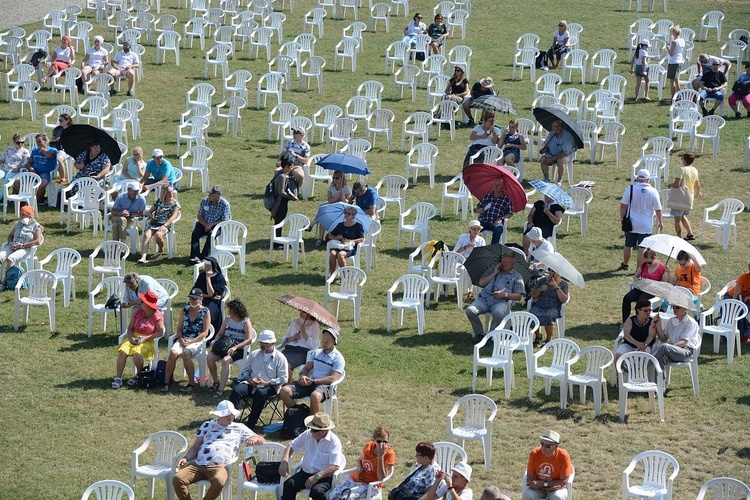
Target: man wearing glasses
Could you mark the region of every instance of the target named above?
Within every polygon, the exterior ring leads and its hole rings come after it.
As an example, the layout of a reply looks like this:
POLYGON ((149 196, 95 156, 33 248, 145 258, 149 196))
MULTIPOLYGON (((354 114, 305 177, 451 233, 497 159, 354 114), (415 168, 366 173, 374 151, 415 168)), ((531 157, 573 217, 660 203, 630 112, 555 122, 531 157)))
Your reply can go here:
POLYGON ((335 426, 326 412, 319 412, 306 418, 305 423, 307 430, 289 443, 284 452, 279 468, 279 474, 285 477, 290 470, 289 464, 292 454, 299 452, 304 454, 300 469, 284 482, 282 500, 294 500, 298 492, 305 488, 310 490, 309 496, 314 500, 326 500, 326 493, 331 489, 333 474, 345 465, 345 460, 340 439, 331 431, 335 426))
POLYGON ((726 75, 720 69, 722 63, 718 60, 714 59, 711 63, 711 68, 702 75, 700 82, 700 103, 703 116, 713 115, 716 109, 724 99, 724 95, 721 91, 727 87, 727 82, 726 75), (713 109, 707 110, 705 104, 705 99, 714 99, 713 109))
POLYGON ((663 370, 667 361, 683 362, 692 359, 694 351, 700 350, 702 339, 699 333, 699 327, 697 323, 684 307, 673 304, 671 305, 676 316, 668 320, 664 326, 659 315, 653 316, 652 327, 656 329, 656 334, 662 343, 653 350, 652 354, 657 360, 663 370))
POLYGON ((701 87, 701 82, 702 76, 711 70, 714 63, 719 63, 721 69, 725 76, 728 75, 731 67, 731 61, 704 53, 699 55, 697 62, 696 61, 697 71, 696 78, 691 83, 693 90, 700 91, 701 87))
POLYGON ((547 499, 564 500, 568 498, 567 486, 569 478, 573 472, 573 466, 568 452, 559 448, 560 434, 552 430, 548 430, 541 437, 541 444, 531 452, 528 461, 526 483, 523 489, 522 500, 534 500, 547 499))

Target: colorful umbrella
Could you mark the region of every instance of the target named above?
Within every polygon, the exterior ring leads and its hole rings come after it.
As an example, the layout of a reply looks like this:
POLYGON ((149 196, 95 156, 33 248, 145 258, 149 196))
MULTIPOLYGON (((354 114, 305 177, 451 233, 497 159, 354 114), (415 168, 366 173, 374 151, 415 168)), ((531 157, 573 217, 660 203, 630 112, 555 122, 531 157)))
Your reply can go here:
POLYGON ((505 188, 504 192, 511 200, 514 213, 522 211, 525 207, 527 201, 526 192, 521 184, 510 171, 501 167, 495 165, 483 163, 469 164, 463 171, 463 179, 465 184, 473 196, 480 200, 494 189, 494 183, 497 178, 503 178, 505 181, 505 188))
POLYGON ((343 173, 350 174, 369 175, 371 172, 365 161, 356 156, 344 153, 334 153, 328 155, 317 162, 317 165, 328 170, 335 170, 340 169, 343 173))
POLYGON ((560 187, 553 183, 546 182, 541 180, 532 180, 528 183, 544 195, 552 199, 556 202, 568 208, 574 207, 575 204, 571 197, 560 187))
POLYGON ((339 324, 337 318, 321 305, 313 300, 288 294, 276 299, 280 302, 293 308, 294 309, 308 313, 311 317, 315 318, 318 322, 335 329, 338 331, 340 330, 339 324))
POLYGON ((676 258, 679 251, 684 251, 695 257, 698 263, 702 266, 706 265, 706 261, 694 246, 681 238, 676 236, 662 233, 662 234, 653 235, 646 238, 639 244, 640 248, 650 248, 656 252, 667 256, 671 258, 676 258))
POLYGON ((472 101, 470 107, 479 109, 511 114, 518 115, 518 112, 510 100, 500 95, 483 95, 472 101))
POLYGON ((99 143, 101 147, 101 151, 108 156, 112 165, 114 165, 120 162, 121 152, 118 142, 105 131, 93 126, 86 124, 76 124, 64 129, 61 135, 60 141, 66 153, 75 159, 81 153, 87 150, 90 144, 95 141, 99 143))
POLYGON ((556 272, 564 278, 581 288, 585 287, 584 279, 580 272, 560 253, 551 253, 541 249, 538 249, 531 252, 535 259, 544 264, 556 272))
POLYGON ((355 221, 359 222, 363 227, 366 233, 368 232, 372 223, 373 219, 369 216, 357 205, 352 205, 341 202, 330 204, 323 204, 319 206, 316 218, 319 223, 329 232, 333 230, 338 224, 344 221, 344 213, 347 208, 356 210, 355 221))
POLYGON ((583 138, 582 140, 583 135, 577 122, 570 117, 566 112, 559 109, 553 108, 542 107, 533 109, 534 118, 547 130, 551 131, 553 122, 560 119, 563 123, 563 128, 572 134, 575 142, 575 146, 580 149, 584 147, 583 138))
POLYGON ((515 260, 514 268, 522 277, 525 283, 530 279, 530 271, 525 257, 522 252, 517 252, 509 247, 497 244, 480 247, 475 247, 464 263, 464 266, 471 279, 473 284, 479 286, 479 280, 491 271, 500 261, 503 254, 507 252, 513 252, 515 260))

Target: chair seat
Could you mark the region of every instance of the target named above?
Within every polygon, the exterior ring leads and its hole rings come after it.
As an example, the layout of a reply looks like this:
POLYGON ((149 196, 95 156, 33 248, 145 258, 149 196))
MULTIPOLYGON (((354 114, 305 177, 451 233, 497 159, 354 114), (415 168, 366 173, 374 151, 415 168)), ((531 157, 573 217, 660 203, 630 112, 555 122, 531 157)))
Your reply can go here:
POLYGON ((292 237, 283 236, 279 237, 274 237, 274 242, 280 244, 293 245, 298 243, 298 239, 292 237))
POLYGON ((731 226, 731 224, 729 221, 718 219, 704 219, 704 224, 723 227, 724 226, 731 226))
POLYGON ((336 300, 348 300, 350 301, 357 297, 357 293, 343 292, 331 292, 329 295, 330 298, 336 300))
POLYGON ((164 477, 172 473, 173 469, 171 465, 165 464, 151 464, 147 465, 141 466, 136 469, 136 475, 148 477, 152 477, 157 478, 164 477))
POLYGON ((401 229, 405 231, 418 232, 420 232, 426 228, 428 226, 425 224, 420 224, 422 223, 418 224, 405 224, 401 226, 401 229))
POLYGON ((488 433, 486 429, 474 426, 463 426, 452 429, 452 435, 459 439, 476 440, 480 439, 488 433))
POLYGON ((703 326, 703 332, 714 335, 722 335, 724 336, 729 335, 733 332, 733 328, 722 326, 703 326))
POLYGON ((540 367, 536 369, 536 375, 541 377, 554 378, 560 378, 565 373, 563 369, 558 367, 553 367, 540 367))
POLYGON ((632 496, 637 496, 643 498, 660 498, 667 493, 667 490, 658 484, 644 484, 642 485, 636 485, 630 487, 628 493, 632 496))
POLYGON ((655 392, 657 389, 657 384, 653 382, 644 382, 640 383, 624 382, 623 384, 624 388, 631 392, 655 392))
POLYGON ((504 367, 508 360, 506 356, 498 356, 490 358, 484 357, 477 359, 477 365, 486 367, 497 368, 504 367))
POLYGON ((279 484, 260 484, 257 482, 257 478, 253 477, 250 481, 244 481, 242 485, 243 489, 247 489, 252 491, 269 492, 275 492, 279 488, 279 484))
POLYGON ((19 302, 22 305, 31 305, 29 306, 46 305, 49 301, 50 297, 43 296, 37 297, 26 296, 24 297, 20 297, 19 302))
POLYGON ((415 308, 419 307, 420 303, 419 299, 404 299, 400 300, 394 300, 391 305, 395 308, 415 308))
POLYGON ((103 273, 119 273, 120 267, 119 265, 102 265, 98 266, 93 266, 92 269, 93 272, 103 273))
POLYGON ((586 385, 596 383, 598 380, 598 378, 594 376, 585 374, 579 375, 572 375, 568 377, 568 382, 572 384, 579 385, 584 384, 586 385))

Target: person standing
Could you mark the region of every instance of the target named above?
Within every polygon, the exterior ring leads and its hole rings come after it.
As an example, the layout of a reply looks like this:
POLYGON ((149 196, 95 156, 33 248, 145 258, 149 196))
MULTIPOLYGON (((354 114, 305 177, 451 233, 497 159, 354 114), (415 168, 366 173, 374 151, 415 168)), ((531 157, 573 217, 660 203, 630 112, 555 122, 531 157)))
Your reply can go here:
POLYGON ((681 29, 679 25, 672 26, 671 33, 673 39, 667 49, 668 54, 667 61, 667 77, 670 81, 670 87, 671 97, 667 102, 671 104, 675 95, 680 89, 680 84, 678 78, 681 66, 685 61, 684 53, 685 49, 685 41, 681 36, 681 29))
POLYGON ((226 199, 222 198, 222 190, 220 186, 213 186, 209 192, 208 196, 201 201, 197 215, 197 221, 194 227, 191 237, 190 264, 194 264, 199 263, 204 260, 210 255, 211 247, 211 233, 214 227, 221 222, 231 220, 231 208, 229 203, 226 199), (200 237, 207 237, 202 252, 200 249, 200 237))
MULTIPOLYGON (((637 172, 637 182, 629 186, 625 190, 621 200, 620 213, 621 222, 628 216, 632 224, 630 231, 625 231, 625 243, 623 251, 623 260, 619 269, 624 270, 628 269, 633 248, 638 247, 643 240, 652 233, 654 215, 656 215, 658 223, 658 231, 661 232, 663 228, 662 208, 658 191, 649 184, 650 174, 648 170, 642 169, 637 172)), ((639 248, 637 260, 638 268, 643 263, 643 249, 639 248)))
POLYGON ((668 187, 674 189, 683 186, 686 188, 689 194, 689 206, 686 210, 683 204, 677 208, 670 206, 670 200, 667 201, 667 205, 670 209, 671 214, 674 218, 676 236, 681 237, 682 233, 682 227, 684 227, 687 233, 685 240, 690 241, 695 240, 691 225, 687 217, 692 209, 695 195, 702 199, 701 185, 698 178, 698 170, 693 165, 695 158, 694 153, 685 153, 682 157, 682 165, 680 175, 676 177, 673 183, 668 184, 668 187))
POLYGON ((536 500, 547 499, 564 500, 568 498, 567 486, 569 478, 573 473, 573 468, 570 456, 567 451, 559 447, 560 441, 560 433, 549 429, 541 437, 541 445, 530 452, 526 473, 527 471, 526 483, 523 488, 522 500, 536 500))
POLYGON ((648 39, 643 39, 639 44, 635 51, 634 55, 631 61, 631 66, 630 73, 635 75, 636 80, 635 89, 635 102, 638 102, 640 95, 640 89, 642 80, 644 81, 645 87, 643 100, 650 101, 648 96, 649 88, 648 57, 649 59, 648 50, 650 43, 648 39))

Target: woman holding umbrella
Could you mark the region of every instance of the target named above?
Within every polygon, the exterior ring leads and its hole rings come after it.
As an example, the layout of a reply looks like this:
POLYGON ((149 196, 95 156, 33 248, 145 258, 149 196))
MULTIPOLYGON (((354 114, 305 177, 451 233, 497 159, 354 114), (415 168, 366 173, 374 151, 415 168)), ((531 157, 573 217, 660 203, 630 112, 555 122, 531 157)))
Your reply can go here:
POLYGON ((364 242, 365 230, 361 223, 357 222, 355 218, 357 212, 354 207, 347 207, 344 211, 344 221, 338 224, 329 234, 329 240, 337 240, 343 244, 340 248, 332 248, 329 255, 329 269, 334 270, 336 266, 343 267, 346 265, 346 259, 357 254, 358 245, 364 242))
MULTIPOLYGON (((353 195, 351 188, 347 185, 345 176, 341 169, 337 169, 333 173, 331 182, 327 191, 327 204, 331 204, 339 202, 350 203, 353 195)), ((314 226, 317 222, 319 225, 318 238, 315 243, 316 247, 322 245, 325 228, 319 224, 317 218, 312 221, 310 225, 306 230, 311 232, 314 226)))
MULTIPOLYGON (((633 277, 633 281, 644 279, 648 279, 658 281, 671 282, 671 277, 670 272, 665 263, 660 262, 655 251, 650 248, 646 248, 643 254, 643 263, 637 270, 633 277)), ((642 299, 649 300, 655 296, 637 289, 634 287, 622 298, 622 322, 624 323, 630 315, 631 311, 631 304, 642 299)))
MULTIPOLYGON (((82 152, 75 160, 74 167, 80 171, 73 177, 73 181, 80 178, 88 177, 92 178, 98 182, 100 186, 104 187, 108 175, 111 167, 111 163, 107 154, 103 152, 100 143, 95 140, 90 143, 87 151, 82 152)), ((70 193, 74 195, 77 191, 77 186, 74 186, 70 193)))
POLYGON ((318 321, 307 312, 300 310, 299 317, 291 321, 287 331, 282 340, 282 345, 285 346, 282 353, 287 360, 289 369, 289 381, 293 381, 293 370, 297 367, 303 365, 307 362, 307 355, 309 351, 318 348, 320 339, 320 329, 318 321))

